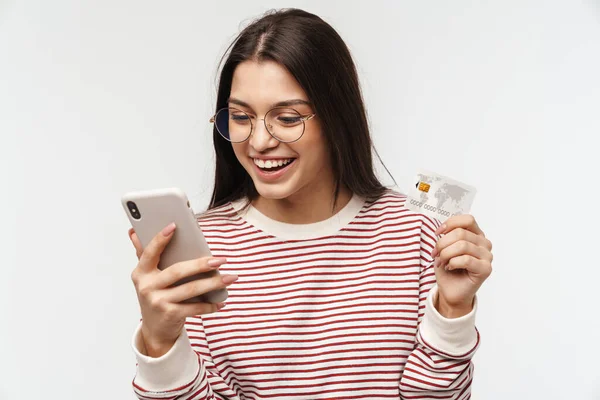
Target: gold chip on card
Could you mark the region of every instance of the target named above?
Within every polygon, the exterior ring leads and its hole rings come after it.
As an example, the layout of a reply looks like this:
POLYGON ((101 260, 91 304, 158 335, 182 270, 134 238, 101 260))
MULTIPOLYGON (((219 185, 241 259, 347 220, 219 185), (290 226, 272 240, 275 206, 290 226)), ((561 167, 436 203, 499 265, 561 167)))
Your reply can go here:
POLYGON ((418 190, 423 192, 428 193, 430 189, 431 185, 424 182, 420 182, 418 188, 418 190))

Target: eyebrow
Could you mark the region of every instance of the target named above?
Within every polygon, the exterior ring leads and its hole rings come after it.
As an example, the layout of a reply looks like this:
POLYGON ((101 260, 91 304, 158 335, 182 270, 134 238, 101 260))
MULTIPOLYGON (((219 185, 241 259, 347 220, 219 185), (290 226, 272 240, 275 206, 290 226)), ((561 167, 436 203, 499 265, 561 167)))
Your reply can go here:
MULTIPOLYGON (((311 103, 305 100, 299 99, 293 99, 289 100, 281 101, 271 105, 270 108, 279 107, 287 107, 297 105, 306 105, 312 107, 311 103)), ((234 104, 245 107, 251 109, 252 108, 248 103, 236 98, 230 97, 227 102, 228 103, 234 104)))

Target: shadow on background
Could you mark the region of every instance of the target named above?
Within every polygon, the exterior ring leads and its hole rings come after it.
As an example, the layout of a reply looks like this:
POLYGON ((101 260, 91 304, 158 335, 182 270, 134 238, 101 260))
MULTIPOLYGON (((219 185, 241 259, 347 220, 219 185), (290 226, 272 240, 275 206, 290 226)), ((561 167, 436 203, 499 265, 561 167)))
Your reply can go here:
POLYGON ((588 0, 587 2, 589 5, 591 10, 595 15, 598 20, 599 24, 600 22, 600 0, 588 0))
POLYGON ((0 26, 5 19, 10 11, 10 10, 14 4, 14 1, 6 0, 0 0, 0 26))

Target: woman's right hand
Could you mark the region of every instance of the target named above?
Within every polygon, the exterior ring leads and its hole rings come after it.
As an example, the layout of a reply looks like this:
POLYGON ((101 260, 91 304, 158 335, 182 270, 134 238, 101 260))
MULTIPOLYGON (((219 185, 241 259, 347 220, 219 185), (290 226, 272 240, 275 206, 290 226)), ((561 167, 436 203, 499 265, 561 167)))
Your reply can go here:
POLYGON ((216 275, 209 277, 195 280, 176 286, 171 286, 183 278, 200 273, 215 270, 227 260, 207 257, 176 263, 163 270, 158 270, 158 264, 162 253, 172 237, 175 230, 175 224, 170 224, 154 237, 144 250, 133 228, 129 230, 129 236, 135 248, 139 262, 131 275, 137 294, 142 316, 141 343, 138 343, 141 352, 150 357, 160 357, 169 351, 181 333, 186 317, 212 313, 217 311, 223 307, 224 303, 213 304, 207 303, 182 303, 183 301, 217 289, 226 288, 238 278, 234 275, 216 275))

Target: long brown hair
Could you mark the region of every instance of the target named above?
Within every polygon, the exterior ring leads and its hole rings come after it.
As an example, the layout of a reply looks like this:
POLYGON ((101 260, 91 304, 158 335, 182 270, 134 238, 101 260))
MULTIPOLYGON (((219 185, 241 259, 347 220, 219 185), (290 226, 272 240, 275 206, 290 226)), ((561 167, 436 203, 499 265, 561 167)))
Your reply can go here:
MULTIPOLYGON (((336 31, 318 16, 298 9, 287 9, 269 12, 243 29, 226 51, 221 61, 221 68, 215 112, 227 106, 235 70, 240 63, 249 60, 259 61, 268 60, 276 62, 284 67, 294 76, 309 98, 319 119, 329 150, 335 182, 334 204, 338 197, 341 185, 345 185, 351 192, 367 198, 377 198, 387 190, 378 179, 373 168, 372 150, 377 154, 372 143, 365 109, 356 69, 348 48, 336 31)), ((221 137, 215 127, 213 131, 214 146, 216 153, 215 184, 209 209, 243 198, 253 201, 258 194, 251 178, 236 158, 232 145, 221 137)))

